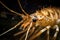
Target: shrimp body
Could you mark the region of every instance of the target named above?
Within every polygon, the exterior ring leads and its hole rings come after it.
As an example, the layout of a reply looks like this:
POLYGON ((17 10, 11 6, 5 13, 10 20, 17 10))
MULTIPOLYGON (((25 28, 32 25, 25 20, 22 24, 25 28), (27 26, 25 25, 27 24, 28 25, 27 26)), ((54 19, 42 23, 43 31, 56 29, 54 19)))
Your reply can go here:
MULTIPOLYGON (((59 15, 57 11, 56 13, 56 8, 55 8, 47 7, 49 8, 44 8, 35 12, 33 16, 36 17, 37 22, 36 20, 36 26, 39 26, 37 25, 41 26, 41 27, 50 25, 53 26, 57 24, 57 20, 59 19, 59 15)), ((33 18, 32 17, 32 19, 33 19, 33 18)))
POLYGON ((1 37, 2 35, 6 34, 8 32, 16 28, 20 25, 21 25, 20 28, 25 29, 23 30, 14 34, 14 36, 20 35, 20 34, 23 34, 23 35, 21 36, 20 40, 34 40, 35 38, 39 37, 43 32, 47 31, 47 40, 49 40, 51 38, 49 37, 49 31, 51 27, 52 29, 56 29, 56 31, 52 39, 52 40, 56 40, 57 35, 59 31, 59 27, 58 24, 60 23, 60 8, 56 8, 56 7, 47 7, 47 8, 43 8, 44 9, 38 10, 32 14, 29 15, 29 14, 25 12, 25 10, 23 10, 22 6, 21 6, 20 1, 18 0, 18 4, 19 4, 20 8, 24 12, 21 14, 10 9, 10 8, 8 8, 5 4, 2 3, 0 0, 0 4, 2 4, 6 9, 9 10, 10 12, 15 13, 17 15, 22 17, 22 21, 18 22, 15 26, 8 30, 4 32, 2 34, 0 34, 1 37), (40 29, 41 27, 42 29, 40 29), (24 15, 24 14, 26 14, 24 15), (43 28, 43 27, 45 27, 43 28), (24 39, 24 38, 26 38, 24 39), (23 33, 24 33, 24 34, 23 33))

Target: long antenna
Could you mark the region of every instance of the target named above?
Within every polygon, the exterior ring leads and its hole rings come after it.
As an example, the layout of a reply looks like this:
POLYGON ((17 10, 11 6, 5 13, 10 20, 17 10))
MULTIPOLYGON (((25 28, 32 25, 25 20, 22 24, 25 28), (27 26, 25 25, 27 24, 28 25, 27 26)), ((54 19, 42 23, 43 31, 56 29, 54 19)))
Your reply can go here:
POLYGON ((19 13, 14 11, 9 8, 4 4, 0 1, 0 5, 1 3, 5 8, 11 12, 16 14, 20 16, 21 16, 23 15, 19 13))
POLYGON ((32 26, 32 21, 28 28, 26 35, 25 40, 27 40, 28 35, 30 30, 32 26))
MULTIPOLYGON (((24 15, 16 12, 7 7, 7 6, 0 1, 0 5, 1 3, 5 8, 11 12, 23 17, 24 15)), ((6 31, 1 34, 0 35, 1 36, 5 34, 14 29, 18 26, 23 22, 23 20, 18 23, 13 27, 6 31)))
POLYGON ((16 26, 19 26, 23 21, 24 20, 21 21, 18 23, 13 27, 9 29, 1 34, 0 35, 1 36, 7 33, 16 28, 18 27, 16 26))
POLYGON ((18 0, 18 5, 19 3, 20 8, 22 11, 22 13, 23 11, 25 15, 28 15, 22 7, 20 1, 18 0))

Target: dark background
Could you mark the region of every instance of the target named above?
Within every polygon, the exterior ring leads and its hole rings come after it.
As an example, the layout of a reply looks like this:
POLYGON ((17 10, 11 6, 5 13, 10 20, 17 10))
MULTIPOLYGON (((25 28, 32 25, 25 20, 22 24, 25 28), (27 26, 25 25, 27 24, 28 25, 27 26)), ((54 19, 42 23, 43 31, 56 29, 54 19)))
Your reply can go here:
MULTIPOLYGON (((23 8, 27 13, 28 11, 28 13, 36 11, 36 9, 39 9, 43 7, 54 6, 60 7, 59 3, 60 5, 60 1, 58 0, 21 0, 21 3, 23 8), (33 10, 34 11, 32 11, 32 10, 33 10)), ((10 8, 19 12, 20 12, 19 6, 17 0, 1 0, 2 2, 10 8)), ((0 9, 1 11, 1 8, 5 8, 1 5, 0 9)), ((4 9, 2 9, 2 10, 3 10, 4 9)))
MULTIPOLYGON (((60 1, 58 0, 21 0, 21 4, 24 10, 29 14, 31 14, 35 12, 35 11, 44 7, 54 6, 55 7, 60 7, 60 1)), ((14 14, 13 14, 5 8, 0 4, 0 34, 9 29, 19 22, 22 18, 21 17, 14 14), (14 18, 14 19, 13 20, 13 18, 14 18)), ((20 13, 22 13, 21 9, 19 7, 17 0, 0 0, 1 1, 7 6, 11 9, 20 13)), ((19 38, 20 37, 17 38, 13 36, 13 34, 21 30, 18 29, 18 26, 17 28, 7 33, 0 37, 0 40, 18 40, 19 38)), ((60 35, 58 34, 57 40, 60 40, 60 35)), ((42 40, 44 39, 42 38, 41 38, 42 40)), ((53 34, 52 31, 51 33, 53 34)), ((53 31, 55 31, 54 29, 53 31)), ((60 33, 60 32, 59 31, 59 33, 60 33)))

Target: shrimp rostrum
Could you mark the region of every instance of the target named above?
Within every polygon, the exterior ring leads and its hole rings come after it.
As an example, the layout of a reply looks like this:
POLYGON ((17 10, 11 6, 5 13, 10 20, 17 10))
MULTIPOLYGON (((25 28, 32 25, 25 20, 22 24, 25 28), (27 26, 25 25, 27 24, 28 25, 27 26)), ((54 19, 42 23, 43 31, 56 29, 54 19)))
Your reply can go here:
POLYGON ((14 36, 15 36, 19 35, 23 33, 25 34, 21 36, 20 40, 29 40, 33 40, 39 36, 44 32, 47 32, 47 40, 49 40, 50 39, 49 34, 50 29, 55 29, 56 31, 54 35, 53 36, 52 40, 56 40, 56 38, 58 34, 59 30, 59 26, 58 25, 60 21, 60 8, 54 7, 50 7, 44 8, 40 10, 38 10, 32 14, 30 14, 30 15, 25 12, 22 7, 19 0, 18 1, 18 5, 19 3, 20 9, 24 12, 21 14, 10 9, 4 4, 0 1, 0 5, 1 3, 6 9, 15 14, 19 16, 22 16, 23 20, 22 18, 22 21, 18 22, 15 26, 10 29, 6 31, 1 34, 0 35, 1 36, 16 28, 18 27, 16 26, 22 25, 19 27, 23 29, 23 30, 14 34, 14 36), (25 14, 25 15, 24 16, 24 14, 25 14), (36 28, 37 28, 37 29, 36 30, 36 28), (42 29, 41 30, 41 28, 42 28, 42 29), (23 38, 24 38, 25 39, 23 39, 23 38))

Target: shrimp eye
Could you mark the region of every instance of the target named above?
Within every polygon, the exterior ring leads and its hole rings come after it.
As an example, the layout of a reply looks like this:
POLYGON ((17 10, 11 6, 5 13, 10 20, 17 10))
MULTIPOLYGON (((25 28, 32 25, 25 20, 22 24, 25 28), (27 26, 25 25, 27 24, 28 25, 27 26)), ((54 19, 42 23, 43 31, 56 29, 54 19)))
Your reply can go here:
POLYGON ((37 20, 38 19, 33 19, 33 22, 36 22, 37 20))

